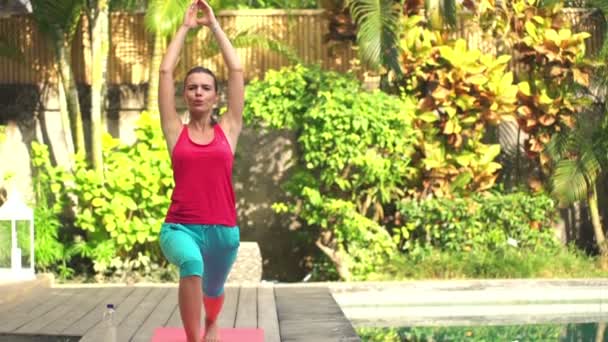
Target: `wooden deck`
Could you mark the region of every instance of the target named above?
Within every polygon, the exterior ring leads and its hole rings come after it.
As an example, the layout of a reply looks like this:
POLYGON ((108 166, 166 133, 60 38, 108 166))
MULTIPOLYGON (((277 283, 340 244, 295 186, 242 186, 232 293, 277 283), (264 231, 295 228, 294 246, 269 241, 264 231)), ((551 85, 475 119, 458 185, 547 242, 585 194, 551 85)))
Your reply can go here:
MULTIPOLYGON (((125 287, 85 287, 69 288, 61 287, 37 288, 26 295, 0 306, 0 341, 17 341, 16 335, 38 336, 72 336, 71 342, 79 339, 84 342, 99 341, 102 331, 101 318, 106 302, 117 305, 118 341, 150 341, 154 329, 161 326, 182 327, 177 303, 177 287, 138 287, 130 286, 125 287)), ((319 287, 308 288, 295 286, 258 285, 254 286, 227 286, 224 308, 219 318, 220 327, 262 328, 267 342, 292 341, 360 341, 353 327, 344 315, 327 288, 319 287)), ((18 339, 26 341, 25 336, 18 339)))

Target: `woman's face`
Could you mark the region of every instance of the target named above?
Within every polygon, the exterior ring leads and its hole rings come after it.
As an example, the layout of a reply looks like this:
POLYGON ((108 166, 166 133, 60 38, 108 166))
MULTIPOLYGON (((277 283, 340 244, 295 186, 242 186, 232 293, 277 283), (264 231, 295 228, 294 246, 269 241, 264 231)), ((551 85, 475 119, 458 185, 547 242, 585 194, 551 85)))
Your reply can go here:
POLYGON ((214 86, 214 80, 212 76, 206 73, 197 72, 188 76, 185 83, 184 93, 184 97, 190 113, 205 113, 211 111, 218 100, 218 95, 214 86))

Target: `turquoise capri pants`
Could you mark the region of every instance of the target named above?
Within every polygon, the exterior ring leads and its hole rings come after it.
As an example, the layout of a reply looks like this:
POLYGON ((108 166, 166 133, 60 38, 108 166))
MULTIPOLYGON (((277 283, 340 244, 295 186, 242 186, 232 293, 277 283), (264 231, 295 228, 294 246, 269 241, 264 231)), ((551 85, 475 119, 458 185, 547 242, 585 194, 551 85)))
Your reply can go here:
POLYGON ((238 249, 240 245, 240 230, 238 226, 231 227, 220 225, 210 225, 163 223, 160 234, 160 247, 167 260, 180 268, 180 278, 192 276, 202 277, 203 283, 203 293, 209 297, 217 297, 222 295, 224 291, 224 285, 233 264, 236 259, 238 249))

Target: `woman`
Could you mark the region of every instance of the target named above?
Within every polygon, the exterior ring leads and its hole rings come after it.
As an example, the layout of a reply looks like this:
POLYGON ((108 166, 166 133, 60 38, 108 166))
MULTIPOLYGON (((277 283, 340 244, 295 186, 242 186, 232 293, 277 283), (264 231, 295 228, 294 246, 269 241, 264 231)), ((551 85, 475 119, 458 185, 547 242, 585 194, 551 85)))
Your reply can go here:
POLYGON ((243 71, 236 52, 220 27, 210 6, 203 0, 195 0, 187 10, 183 22, 168 47, 160 67, 159 104, 162 128, 171 157, 175 183, 171 204, 160 234, 160 244, 165 257, 180 268, 178 299, 181 317, 189 342, 199 341, 200 335, 201 305, 206 309, 204 341, 219 341, 219 329, 216 321, 224 300, 224 284, 235 259, 240 242, 239 228, 236 223, 235 199, 232 182, 232 168, 236 146, 242 126, 242 115, 244 100, 244 88, 243 71), (218 101, 217 82, 212 72, 202 67, 195 67, 188 72, 184 81, 184 99, 189 111, 189 123, 183 125, 175 109, 173 73, 188 30, 200 26, 208 27, 219 46, 228 70, 227 110, 216 123, 212 117, 213 108, 218 101))

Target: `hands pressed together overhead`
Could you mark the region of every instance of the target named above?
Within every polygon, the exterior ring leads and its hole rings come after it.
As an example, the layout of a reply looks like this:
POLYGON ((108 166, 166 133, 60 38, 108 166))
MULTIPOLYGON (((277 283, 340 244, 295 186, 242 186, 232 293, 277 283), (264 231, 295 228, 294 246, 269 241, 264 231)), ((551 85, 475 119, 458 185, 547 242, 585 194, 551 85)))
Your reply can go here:
POLYGON ((194 0, 188 8, 185 14, 183 25, 189 28, 194 28, 198 26, 204 26, 211 27, 217 23, 215 16, 212 9, 209 5, 205 0, 194 0), (202 16, 199 16, 199 10, 202 14, 202 16))

